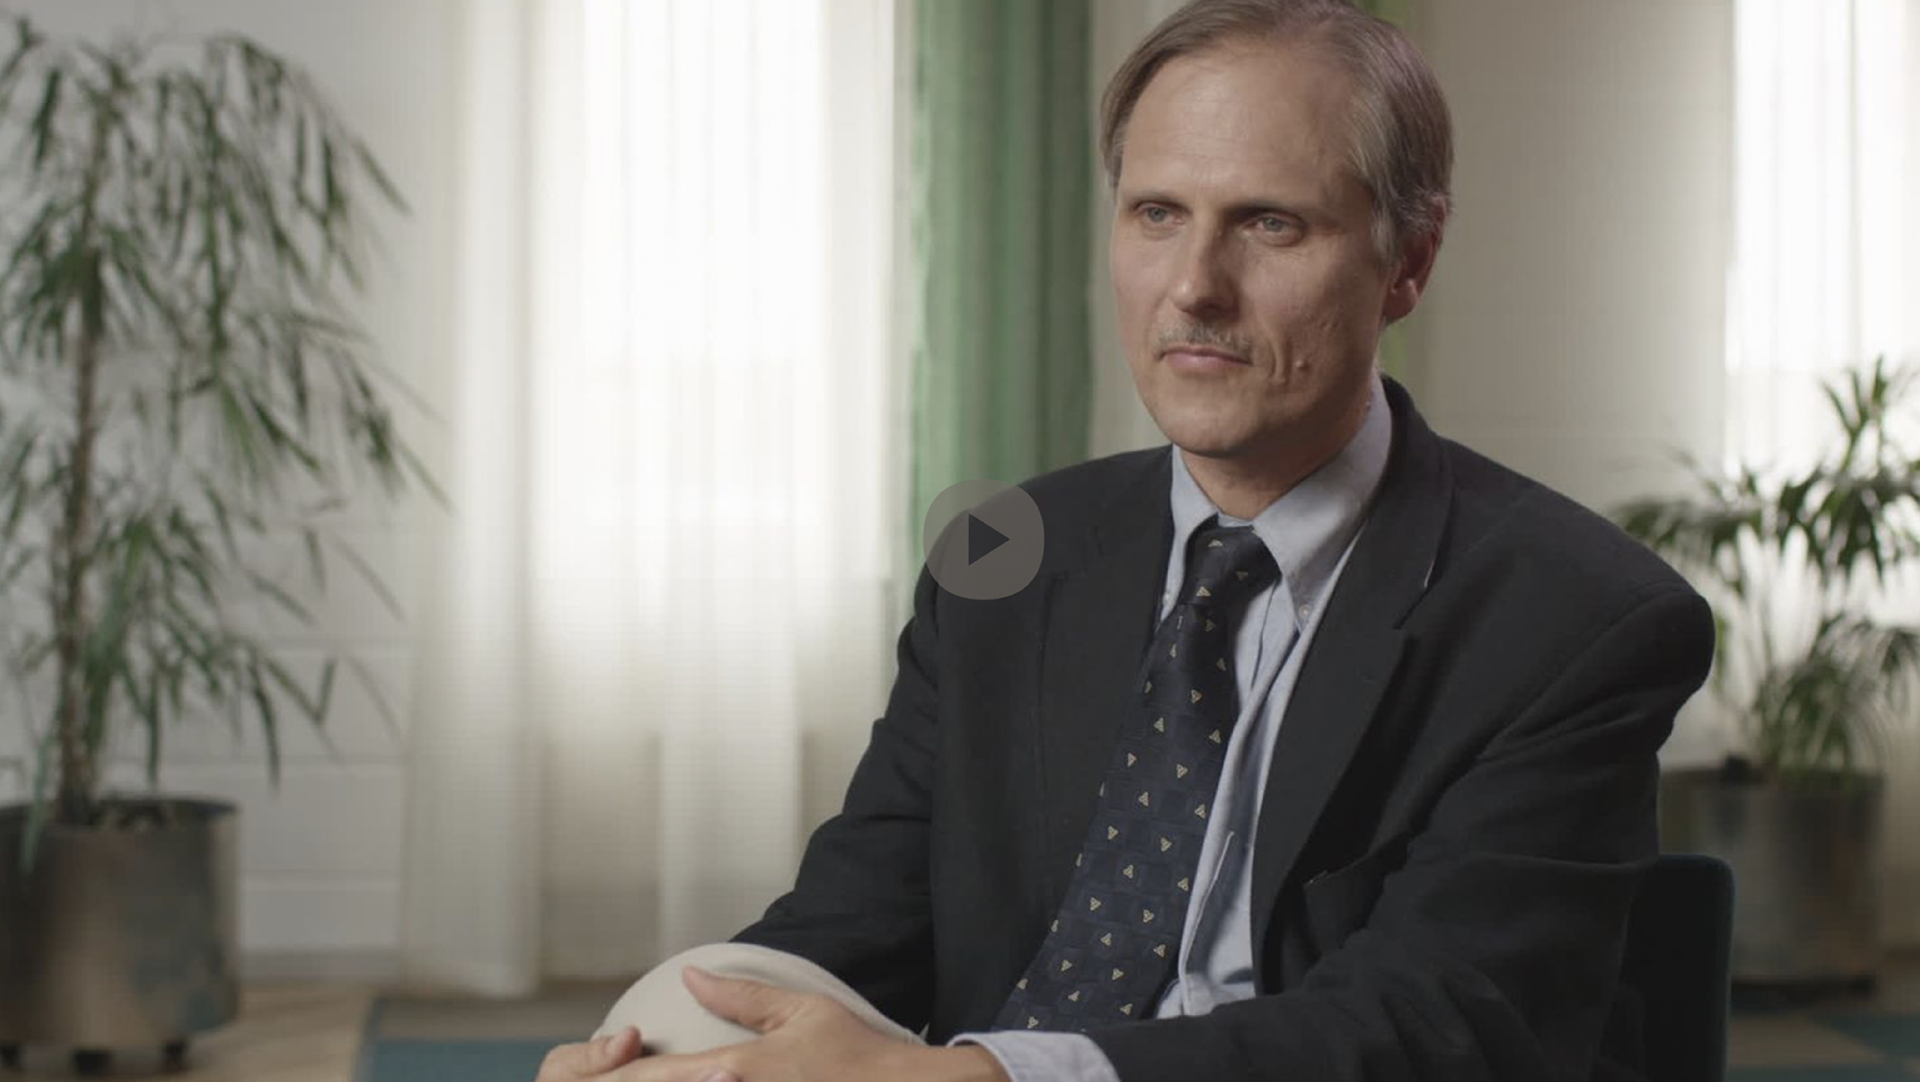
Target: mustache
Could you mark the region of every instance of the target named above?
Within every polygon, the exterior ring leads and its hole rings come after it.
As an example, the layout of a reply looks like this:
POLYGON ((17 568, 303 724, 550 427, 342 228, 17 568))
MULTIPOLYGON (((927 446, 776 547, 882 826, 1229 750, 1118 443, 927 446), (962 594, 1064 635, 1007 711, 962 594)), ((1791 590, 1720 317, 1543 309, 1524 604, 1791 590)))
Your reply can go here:
POLYGON ((1180 346, 1198 346, 1224 351, 1243 359, 1250 359, 1254 347, 1252 342, 1245 337, 1220 328, 1204 325, 1193 325, 1182 327, 1164 328, 1156 333, 1156 353, 1162 353, 1180 346))

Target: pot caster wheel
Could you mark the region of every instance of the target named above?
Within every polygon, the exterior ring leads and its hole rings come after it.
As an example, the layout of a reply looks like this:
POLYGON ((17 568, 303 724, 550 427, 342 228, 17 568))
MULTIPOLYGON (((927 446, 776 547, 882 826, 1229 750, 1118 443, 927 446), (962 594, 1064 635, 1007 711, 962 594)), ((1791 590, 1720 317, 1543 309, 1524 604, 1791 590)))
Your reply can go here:
POLYGON ((111 1069, 113 1055, 110 1051, 94 1049, 75 1049, 71 1055, 72 1069, 76 1075, 83 1077, 98 1077, 106 1075, 111 1069))
POLYGON ((187 1069, 187 1055, 189 1043, 186 1039, 166 1043, 162 1049, 162 1057, 161 1070, 166 1073, 178 1073, 187 1069))
POLYGON ((6 1043, 0 1045, 0 1067, 12 1070, 19 1070, 21 1066, 22 1051, 20 1044, 6 1043))

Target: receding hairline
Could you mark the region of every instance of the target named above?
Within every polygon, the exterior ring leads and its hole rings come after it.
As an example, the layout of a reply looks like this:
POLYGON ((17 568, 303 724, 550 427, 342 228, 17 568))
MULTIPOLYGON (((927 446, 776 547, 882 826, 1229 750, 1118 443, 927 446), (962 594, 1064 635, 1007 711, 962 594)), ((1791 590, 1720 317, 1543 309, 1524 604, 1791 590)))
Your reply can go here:
POLYGON ((1292 51, 1327 62, 1344 74, 1348 91, 1345 109, 1323 109, 1328 116, 1344 111, 1341 158, 1345 171, 1358 178, 1374 199, 1374 244, 1383 260, 1391 262, 1409 237, 1437 234, 1451 210, 1452 126, 1446 100, 1432 67, 1401 29, 1356 7, 1351 0, 1190 0, 1142 39, 1115 70, 1100 99, 1099 147, 1111 194, 1116 193, 1134 110, 1146 90, 1170 61, 1219 49, 1268 47, 1280 58, 1292 51))
MULTIPOLYGON (((1328 30, 1333 17, 1321 14, 1303 25, 1236 29, 1159 58, 1149 72, 1128 84, 1135 89, 1116 115, 1113 111, 1123 104, 1113 99, 1103 102, 1103 119, 1100 151, 1110 193, 1117 190, 1128 130, 1140 100, 1169 65, 1227 54, 1265 51, 1306 55, 1336 74, 1344 84, 1346 116, 1342 118, 1342 165, 1364 183, 1356 159, 1358 134, 1355 128, 1355 110, 1361 109, 1363 92, 1356 74, 1338 57, 1328 30)), ((1111 99, 1124 88, 1116 80, 1108 86, 1106 97, 1111 99)))
MULTIPOLYGON (((1334 88, 1326 104, 1329 111, 1352 111, 1351 101, 1358 95, 1357 80, 1337 60, 1288 40, 1256 40, 1254 36, 1243 36, 1237 39, 1217 42, 1168 58, 1143 85, 1135 104, 1135 111, 1163 73, 1177 66, 1250 61, 1270 72, 1286 68, 1310 67, 1311 94, 1325 93, 1328 87, 1334 88), (1301 59, 1299 63, 1266 64, 1266 60, 1276 52, 1286 52, 1301 59)), ((1370 195, 1369 185, 1353 154, 1354 137, 1351 124, 1344 116, 1312 137, 1316 149, 1338 168, 1336 176, 1300 173, 1301 158, 1291 152, 1283 156, 1283 177, 1268 176, 1269 182, 1245 193, 1249 205, 1270 205, 1303 211, 1316 207, 1320 213, 1331 213, 1341 199, 1339 185, 1354 185, 1370 195)), ((1143 164, 1134 171, 1128 198, 1164 190, 1163 179, 1150 165, 1143 164)), ((1109 179, 1109 194, 1117 198, 1121 193, 1119 169, 1109 179)), ((1159 120, 1155 127, 1164 128, 1167 121, 1159 120)), ((1278 150, 1283 144, 1274 143, 1268 149, 1278 150)))

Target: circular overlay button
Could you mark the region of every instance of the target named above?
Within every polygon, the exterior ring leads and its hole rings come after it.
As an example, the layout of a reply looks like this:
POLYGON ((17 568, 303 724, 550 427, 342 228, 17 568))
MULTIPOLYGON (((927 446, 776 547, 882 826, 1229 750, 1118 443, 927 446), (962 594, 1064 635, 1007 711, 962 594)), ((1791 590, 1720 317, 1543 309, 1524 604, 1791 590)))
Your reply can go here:
POLYGON ((922 541, 928 570, 942 587, 954 595, 974 600, 993 600, 1009 596, 1026 587, 1038 570, 1044 550, 1044 530, 1039 509, 1028 493, 1016 486, 990 480, 968 480, 948 487, 934 499, 924 519, 922 541))

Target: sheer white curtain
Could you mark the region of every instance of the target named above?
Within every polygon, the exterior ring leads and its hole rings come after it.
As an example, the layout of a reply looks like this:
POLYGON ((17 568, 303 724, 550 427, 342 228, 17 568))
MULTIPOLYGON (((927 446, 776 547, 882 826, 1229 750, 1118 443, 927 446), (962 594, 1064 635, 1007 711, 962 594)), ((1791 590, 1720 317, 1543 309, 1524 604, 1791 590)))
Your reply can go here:
MULTIPOLYGON (((1885 356, 1892 364, 1920 364, 1920 88, 1920 8, 1910 0, 1735 0, 1736 81, 1735 250, 1730 268, 1727 346, 1727 458, 1787 470, 1799 468, 1837 436, 1816 387, 1842 370, 1885 356)), ((1883 908, 1886 939, 1904 944, 1920 943, 1920 835, 1888 831, 1883 908)), ((1888 780, 1888 824, 1920 820, 1920 725, 1891 731, 1882 765, 1888 780)), ((1884 618, 1920 620, 1920 583, 1908 574, 1872 603, 1884 618)))
POLYGON ((897 494, 891 324, 893 31, 888 0, 479 0, 470 9, 461 235, 451 327, 451 510, 432 568, 435 584, 412 754, 403 962, 412 979, 503 993, 523 991, 544 975, 630 974, 673 949, 724 936, 755 916, 790 880, 806 830, 836 792, 890 678, 890 526, 897 494))
POLYGON ((1736 0, 1735 17, 1736 78, 1735 251, 1730 271, 1728 343, 1728 458, 1791 468, 1831 437, 1816 386, 1841 369, 1866 364, 1883 354, 1892 362, 1920 363, 1920 144, 1920 9, 1910 0, 1736 0))

